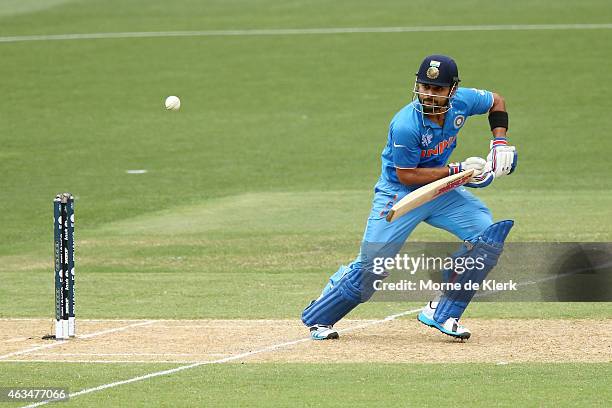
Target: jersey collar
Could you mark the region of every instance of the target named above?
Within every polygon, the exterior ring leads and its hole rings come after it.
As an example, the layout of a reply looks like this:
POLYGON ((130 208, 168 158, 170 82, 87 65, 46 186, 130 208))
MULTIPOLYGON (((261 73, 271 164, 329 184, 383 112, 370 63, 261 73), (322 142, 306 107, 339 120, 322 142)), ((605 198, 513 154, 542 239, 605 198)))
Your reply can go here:
MULTIPOLYGON (((442 129, 444 127, 428 118, 427 115, 421 114, 422 116, 423 125, 427 127, 432 128, 442 129)), ((447 111, 447 113, 445 116, 445 122, 448 114, 448 112, 447 111)))

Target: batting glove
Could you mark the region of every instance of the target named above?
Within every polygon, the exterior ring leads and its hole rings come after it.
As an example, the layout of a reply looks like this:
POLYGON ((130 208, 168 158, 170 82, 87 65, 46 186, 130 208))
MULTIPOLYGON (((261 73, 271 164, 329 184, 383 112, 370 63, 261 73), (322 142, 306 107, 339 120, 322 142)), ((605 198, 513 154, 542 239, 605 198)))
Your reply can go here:
POLYGON ((466 187, 477 188, 482 188, 486 187, 492 183, 495 178, 495 173, 492 171, 490 162, 486 162, 486 164, 482 172, 477 175, 476 174, 471 178, 469 182, 465 184, 466 187))
POLYGON ((470 170, 474 169, 474 176, 481 174, 484 170, 487 163, 485 159, 478 157, 471 157, 464 160, 466 161, 460 162, 451 163, 448 165, 449 169, 449 175, 457 174, 462 171, 470 170))
POLYGON ((515 146, 510 146, 505 138, 501 137, 498 137, 490 142, 490 151, 487 157, 487 162, 491 163, 491 169, 496 177, 500 177, 511 174, 515 169, 517 161, 517 154, 515 146))

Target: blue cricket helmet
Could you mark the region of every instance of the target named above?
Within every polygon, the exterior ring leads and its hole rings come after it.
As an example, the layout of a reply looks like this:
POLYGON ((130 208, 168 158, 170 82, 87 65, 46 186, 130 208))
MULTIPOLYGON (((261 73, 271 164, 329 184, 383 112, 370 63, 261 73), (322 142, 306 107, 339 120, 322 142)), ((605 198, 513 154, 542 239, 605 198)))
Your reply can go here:
POLYGON ((416 82, 444 87, 451 87, 455 86, 460 82, 457 65, 451 57, 443 55, 436 55, 427 56, 422 62, 416 76, 417 77, 416 82))

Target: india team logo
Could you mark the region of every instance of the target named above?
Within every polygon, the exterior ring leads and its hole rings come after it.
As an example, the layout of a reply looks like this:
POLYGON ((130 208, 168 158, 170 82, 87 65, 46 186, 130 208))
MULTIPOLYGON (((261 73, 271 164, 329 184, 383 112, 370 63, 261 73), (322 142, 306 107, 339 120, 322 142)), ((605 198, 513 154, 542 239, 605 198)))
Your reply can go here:
POLYGON ((430 79, 434 79, 438 78, 439 74, 439 69, 436 67, 429 67, 426 72, 427 77, 430 79))
POLYGON ((424 134, 426 135, 422 135, 422 145, 425 146, 429 146, 432 140, 432 135, 430 134, 424 134))
POLYGON ((426 76, 430 79, 437 79, 439 75, 440 71, 439 72, 440 63, 439 61, 431 60, 430 62, 430 66, 427 70, 426 72, 426 76))
POLYGON ((465 116, 461 115, 457 115, 459 116, 456 116, 453 123, 455 128, 458 129, 462 127, 465 121, 465 116))

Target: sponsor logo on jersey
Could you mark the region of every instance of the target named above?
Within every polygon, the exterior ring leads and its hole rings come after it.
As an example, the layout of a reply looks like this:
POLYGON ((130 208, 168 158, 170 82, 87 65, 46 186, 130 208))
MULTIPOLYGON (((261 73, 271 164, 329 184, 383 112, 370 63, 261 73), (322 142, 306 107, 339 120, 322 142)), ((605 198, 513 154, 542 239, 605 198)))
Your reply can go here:
POLYGON ((421 149, 421 158, 428 158, 432 156, 439 155, 443 154, 445 150, 451 146, 456 141, 457 135, 449 137, 448 139, 443 140, 436 145, 433 149, 421 149))

